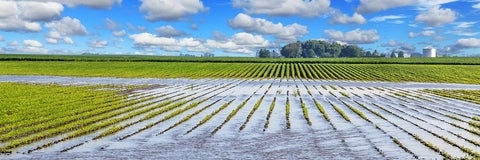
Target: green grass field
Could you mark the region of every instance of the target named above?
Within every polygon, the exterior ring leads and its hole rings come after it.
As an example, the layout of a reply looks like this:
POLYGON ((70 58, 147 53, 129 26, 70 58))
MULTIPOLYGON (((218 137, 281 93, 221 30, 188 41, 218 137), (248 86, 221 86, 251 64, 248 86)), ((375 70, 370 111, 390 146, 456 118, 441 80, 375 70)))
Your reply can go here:
POLYGON ((120 55, 29 55, 7 54, 0 54, 0 61, 67 61, 100 62, 194 62, 227 63, 300 63, 329 63, 340 64, 338 63, 347 64, 434 64, 457 65, 480 65, 480 58, 463 58, 459 57, 449 58, 269 58, 243 57, 177 57, 155 56, 120 55))
POLYGON ((347 80, 388 81, 439 82, 446 83, 457 83, 480 84, 480 65, 434 65, 412 64, 347 64, 303 63, 240 63, 186 62, 75 62, 43 61, 0 61, 0 75, 43 75, 74 76, 117 77, 138 78, 142 77, 155 78, 285 78, 334 79, 347 80))

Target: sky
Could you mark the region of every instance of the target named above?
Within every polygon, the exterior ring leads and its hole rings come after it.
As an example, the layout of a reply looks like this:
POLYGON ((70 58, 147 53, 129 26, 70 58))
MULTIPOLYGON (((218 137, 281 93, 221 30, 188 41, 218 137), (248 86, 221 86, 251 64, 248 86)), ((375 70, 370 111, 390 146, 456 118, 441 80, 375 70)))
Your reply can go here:
POLYGON ((395 50, 400 50, 412 53, 418 53, 428 46, 435 47, 440 55, 457 56, 480 56, 480 0, 42 0, 22 1, 0 0, 0 53, 69 54, 95 53, 104 54, 159 55, 175 56, 181 54, 190 54, 199 56, 205 53, 212 53, 218 56, 254 56, 259 49, 266 48, 278 50, 284 45, 295 41, 320 40, 357 45, 366 50, 389 53, 395 50))

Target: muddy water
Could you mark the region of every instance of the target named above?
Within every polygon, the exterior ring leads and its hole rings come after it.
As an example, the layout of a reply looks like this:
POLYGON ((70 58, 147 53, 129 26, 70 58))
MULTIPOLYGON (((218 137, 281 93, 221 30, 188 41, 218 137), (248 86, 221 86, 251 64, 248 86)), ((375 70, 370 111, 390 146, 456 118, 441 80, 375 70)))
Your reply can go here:
MULTIPOLYGON (((121 138, 140 129, 149 124, 160 120, 171 111, 165 113, 146 121, 134 125, 114 135, 97 140, 92 140, 98 133, 88 135, 28 154, 22 152, 11 155, 0 155, 0 159, 411 159, 416 157, 430 159, 443 158, 438 153, 423 145, 412 137, 413 134, 445 150, 451 150, 450 154, 456 157, 465 157, 464 153, 454 146, 448 144, 427 131, 455 140, 457 144, 478 150, 478 146, 473 145, 463 139, 479 140, 478 136, 474 136, 464 130, 447 125, 453 121, 464 127, 465 124, 445 116, 456 113, 460 118, 467 119, 458 115, 474 116, 480 114, 479 105, 430 95, 422 95, 421 89, 480 89, 480 85, 424 83, 405 83, 317 80, 276 80, 270 79, 258 80, 218 79, 146 79, 66 77, 46 76, 0 76, 0 82, 10 82, 73 85, 145 85, 157 86, 129 93, 131 98, 155 96, 168 93, 172 96, 178 94, 197 96, 204 95, 197 99, 211 98, 197 107, 123 140, 121 138), (184 117, 215 101, 219 101, 188 120, 162 134, 158 134, 179 121, 184 117), (212 135, 213 130, 224 123, 228 115, 248 97, 251 97, 232 119, 226 123, 216 134, 212 135), (389 96, 401 89, 424 99, 416 99, 394 98, 389 96), (186 134, 205 117, 230 101, 229 106, 221 110, 208 121, 197 128, 186 134), (347 103, 363 112, 371 121, 366 121, 342 103, 347 103), (328 122, 315 106, 314 100, 322 104, 330 118, 328 122), (264 131, 264 126, 270 105, 276 96, 268 127, 264 131), (260 108, 246 121, 254 105, 264 95, 260 108), (352 121, 347 121, 335 110, 331 104, 341 108, 352 121), (304 102, 312 125, 307 124, 301 105, 304 102), (288 97, 290 105, 289 115, 290 129, 287 129, 286 102, 288 97), (84 143, 66 152, 59 152, 67 147, 75 146, 80 143, 84 143), (362 103, 371 110, 364 109, 353 101, 362 103), (379 117, 369 110, 380 112, 385 118, 379 117), (403 146, 396 144, 392 139, 397 139, 403 146), (247 124, 243 130, 238 130, 242 124, 247 124), (350 97, 344 96, 340 93, 347 93, 350 97)), ((48 141, 25 147, 34 148, 48 141)), ((123 123, 132 122, 142 117, 137 117, 123 123)))

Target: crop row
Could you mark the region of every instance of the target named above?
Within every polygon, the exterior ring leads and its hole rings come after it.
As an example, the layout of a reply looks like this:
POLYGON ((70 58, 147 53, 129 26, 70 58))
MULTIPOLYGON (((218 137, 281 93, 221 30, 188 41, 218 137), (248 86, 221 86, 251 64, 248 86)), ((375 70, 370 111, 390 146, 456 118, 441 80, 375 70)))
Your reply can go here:
POLYGON ((252 78, 289 79, 329 79, 352 80, 375 81, 404 81, 427 82, 441 82, 478 84, 480 77, 480 65, 458 65, 454 67, 446 65, 418 65, 396 64, 344 64, 292 62, 258 63, 212 63, 180 62, 148 62, 138 63, 116 62, 33 62, 26 61, 16 62, 0 62, 3 67, 0 70, 0 75, 45 75, 68 76, 125 77, 142 77, 165 78, 241 78, 248 79, 252 78), (91 68, 97 68, 92 71, 91 68))
POLYGON ((425 92, 433 93, 434 94, 445 97, 458 99, 467 101, 475 103, 480 104, 480 90, 426 90, 425 92))
MULTIPOLYGON (((63 112, 50 112, 54 118, 47 118, 41 121, 35 120, 23 119, 15 121, 17 123, 7 123, 2 126, 4 134, 0 135, 0 139, 4 144, 0 149, 3 152, 8 152, 15 148, 48 138, 66 134, 66 136, 58 141, 63 141, 84 135, 118 123, 144 113, 146 113, 153 109, 172 103, 173 101, 167 99, 183 95, 177 91, 168 91, 162 94, 155 94, 151 96, 143 96, 150 93, 135 94, 138 99, 130 100, 126 101, 126 96, 122 95, 118 90, 95 90, 94 87, 69 87, 49 85, 31 85, 2 83, 1 87, 5 93, 2 99, 2 108, 8 114, 11 109, 29 109, 29 114, 35 115, 34 112, 38 110, 43 111, 62 109, 63 112), (36 93, 35 97, 40 97, 44 96, 45 99, 53 101, 70 96, 70 99, 75 99, 82 103, 66 103, 70 110, 64 111, 61 106, 52 106, 44 101, 39 101, 36 103, 30 102, 31 104, 20 103, 27 100, 17 99, 14 97, 9 98, 9 96, 14 96, 20 92, 27 92, 36 93), (65 90, 68 89, 75 91, 68 94, 51 92, 57 90, 65 90), (80 94, 91 94, 82 100, 80 94), (112 95, 119 95, 114 97, 111 96, 105 97, 106 92, 112 95), (22 86, 25 90, 19 90, 22 86), (94 100, 90 99, 94 96, 94 100)), ((22 112, 13 112, 12 116, 9 115, 5 118, 10 118, 21 117, 22 112)), ((177 90, 183 88, 171 88, 177 90)), ((113 127, 117 129, 123 127, 113 127)), ((52 143, 47 143, 46 147, 52 143)), ((42 119, 41 116, 36 119, 42 119)), ((109 132, 114 131, 111 128, 109 132)))

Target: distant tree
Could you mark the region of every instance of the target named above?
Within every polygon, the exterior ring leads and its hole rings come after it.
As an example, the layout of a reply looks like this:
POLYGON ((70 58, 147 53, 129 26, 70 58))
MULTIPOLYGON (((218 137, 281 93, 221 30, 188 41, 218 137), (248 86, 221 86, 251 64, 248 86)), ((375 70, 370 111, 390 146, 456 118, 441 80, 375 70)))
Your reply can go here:
POLYGON ((390 56, 392 58, 397 58, 397 56, 395 52, 393 50, 390 56))
POLYGON ((398 53, 398 57, 401 58, 405 58, 405 54, 404 51, 401 51, 398 53))
MULTIPOLYGON (((374 50, 373 54, 372 52, 372 56, 380 56, 379 52, 377 50, 374 50)), ((384 55, 383 57, 385 57, 384 55)))
POLYGON ((281 56, 277 51, 273 50, 272 49, 271 56, 271 57, 276 58, 281 57, 281 56))
POLYGON ((336 42, 334 42, 329 45, 327 45, 325 51, 329 53, 330 53, 330 57, 339 57, 341 53, 342 49, 342 45, 336 42))
POLYGON ((281 54, 283 56, 287 58, 301 58, 302 54, 302 43, 298 41, 299 42, 287 44, 286 46, 282 47, 281 54))
POLYGON ((197 57, 195 55, 191 54, 184 53, 186 54, 180 53, 180 55, 178 56, 183 57, 197 57))
POLYGON ((329 57, 358 57, 365 56, 367 52, 355 45, 346 45, 335 42, 330 42, 319 40, 309 40, 302 43, 298 41, 297 42, 288 44, 283 47, 280 52, 283 57, 290 58, 301 58, 299 57, 307 58, 311 58, 318 57, 322 58, 329 57))
POLYGON ((423 57, 423 54, 422 54, 418 52, 413 52, 412 54, 411 52, 411 57, 423 57))
POLYGON ((333 57, 333 55, 331 53, 327 52, 322 52, 319 57, 326 58, 333 57))
POLYGON ((260 49, 258 53, 258 56, 261 58, 269 58, 270 56, 270 51, 266 49, 260 49))
POLYGON ((341 52, 340 57, 358 57, 362 56, 362 49, 357 46, 352 45, 348 45, 342 49, 341 52))
POLYGON ((205 52, 207 53, 203 53, 202 56, 203 57, 212 57, 216 56, 212 53, 211 53, 205 52))
POLYGON ((316 54, 314 50, 312 49, 308 49, 308 50, 304 55, 303 53, 302 57, 307 58, 315 58, 316 56, 316 54))
POLYGON ((373 55, 371 51, 367 51, 365 56, 368 57, 373 57, 373 55))

